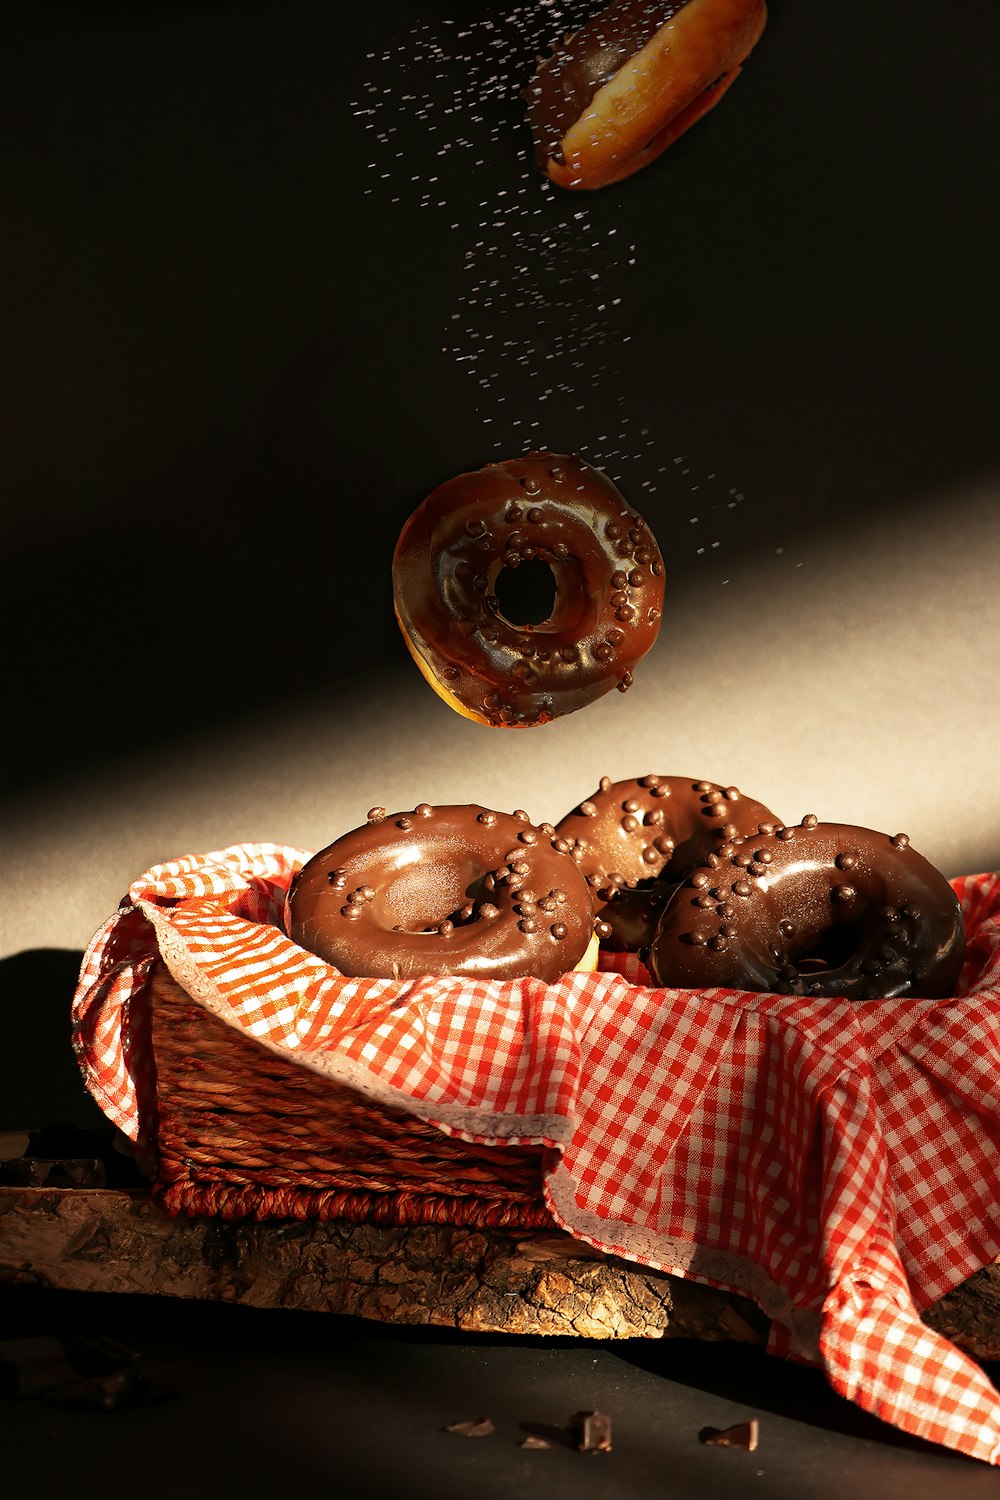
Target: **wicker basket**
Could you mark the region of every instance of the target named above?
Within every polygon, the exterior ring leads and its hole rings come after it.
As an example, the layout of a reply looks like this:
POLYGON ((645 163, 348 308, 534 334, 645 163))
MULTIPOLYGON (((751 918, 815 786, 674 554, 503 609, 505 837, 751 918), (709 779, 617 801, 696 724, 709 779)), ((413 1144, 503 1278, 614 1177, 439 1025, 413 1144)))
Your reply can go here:
POLYGON ((284 1058, 237 1032, 197 1005, 158 963, 146 989, 157 1078, 157 1192, 170 1212, 230 1218, 354 1219, 406 1224, 451 1223, 479 1227, 544 1227, 553 1224, 541 1196, 541 1147, 481 1147, 454 1139, 407 1113, 387 1108, 284 1058))

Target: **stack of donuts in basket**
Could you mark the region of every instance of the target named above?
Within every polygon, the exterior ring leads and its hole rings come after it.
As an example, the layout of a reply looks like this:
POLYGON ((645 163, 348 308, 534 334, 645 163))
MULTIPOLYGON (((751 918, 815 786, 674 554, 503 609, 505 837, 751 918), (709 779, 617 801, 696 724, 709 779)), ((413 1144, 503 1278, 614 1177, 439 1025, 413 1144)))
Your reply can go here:
POLYGON ((370 810, 366 824, 342 837, 308 861, 290 884, 285 913, 289 937, 347 975, 403 979, 429 973, 501 980, 529 976, 550 982, 572 969, 594 968, 598 943, 615 952, 636 952, 658 985, 842 996, 853 1000, 948 996, 957 982, 965 951, 960 905, 948 880, 910 846, 907 836, 804 817, 796 826, 782 823, 761 803, 713 782, 650 774, 614 783, 608 778, 558 824, 532 824, 523 810, 508 816, 479 806, 416 807, 390 816, 382 806, 370 810))

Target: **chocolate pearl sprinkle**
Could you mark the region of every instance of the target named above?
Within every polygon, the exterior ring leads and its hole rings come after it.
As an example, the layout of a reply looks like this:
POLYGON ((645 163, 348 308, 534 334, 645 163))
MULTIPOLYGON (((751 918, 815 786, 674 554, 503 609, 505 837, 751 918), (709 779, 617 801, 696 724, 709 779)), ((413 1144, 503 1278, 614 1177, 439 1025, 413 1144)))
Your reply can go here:
POLYGON ((599 791, 606 792, 611 789, 612 783, 610 777, 603 775, 599 779, 599 791))
POLYGON ((696 946, 704 946, 707 941, 707 934, 699 928, 691 932, 690 937, 691 942, 696 946))
POLYGON ((461 920, 466 921, 471 919, 475 911, 474 903, 470 901, 465 903, 460 909, 459 914, 461 920))
POLYGON ((540 481, 531 474, 522 478, 520 481, 521 486, 527 494, 537 494, 541 487, 540 481))
POLYGON ((446 919, 440 923, 437 930, 439 934, 444 937, 450 936, 454 931, 454 925, 451 921, 446 919))
POLYGON ((693 899, 692 904, 697 907, 707 909, 712 908, 716 904, 714 898, 708 894, 702 894, 693 899))
POLYGON ((486 827, 491 827, 495 825, 497 821, 497 814, 491 811, 485 810, 478 814, 477 820, 486 827))
POLYGON ((837 868, 844 870, 849 870, 854 868, 857 864, 857 856, 849 851, 842 851, 837 854, 834 862, 837 868))
POLYGON ((530 873, 530 864, 526 861, 520 860, 511 864, 511 872, 524 877, 530 873))
POLYGON ((715 951, 725 951, 728 947, 728 941, 723 935, 719 934, 710 938, 708 946, 715 951))
POLYGON ((898 923, 900 919, 900 914, 893 906, 887 906, 882 909, 880 914, 884 921, 890 924, 898 923))
POLYGON ((327 875, 327 879, 330 884, 335 887, 343 887, 346 883, 346 872, 340 868, 336 868, 329 871, 327 875))
POLYGON ((397 819, 396 822, 396 826, 406 832, 412 828, 412 819, 404 816, 397 819))
POLYGON ((528 917, 524 917, 518 923, 518 927, 521 932, 527 934, 535 933, 538 925, 534 918, 528 917))
POLYGON ((616 570, 612 575, 611 580, 611 585, 614 590, 619 591, 624 590, 628 581, 626 573, 620 570, 616 570))
POLYGON ((831 896, 834 901, 844 903, 852 900, 856 897, 856 892, 854 888, 848 885, 835 885, 831 891, 831 896))
POLYGON ((513 816, 516 820, 527 823, 531 821, 527 812, 521 809, 514 810, 513 816))
POLYGON ((898 849, 902 849, 908 846, 910 841, 908 836, 904 833, 897 833, 889 839, 892 846, 898 849))
POLYGON ((817 815, 809 813, 805 815, 800 821, 800 826, 804 828, 812 828, 816 827, 819 821, 817 815))
POLYGON ((651 790, 654 797, 666 798, 672 795, 670 785, 663 783, 654 784, 651 790))
POLYGON ((522 508, 515 502, 511 502, 506 509, 504 519, 509 525, 513 525, 522 518, 522 508))
POLYGON ((341 915, 349 920, 357 920, 361 918, 362 914, 362 907, 355 905, 353 906, 349 905, 341 908, 341 915))
POLYGON ((610 937, 612 932, 611 924, 603 920, 595 921, 594 930, 599 940, 603 941, 610 937))
POLYGON ((367 814, 367 821, 371 823, 382 822, 387 816, 387 811, 385 807, 377 806, 370 809, 367 814))
POLYGON ((624 811, 628 813, 635 813, 639 811, 641 806, 640 802, 635 799, 629 798, 622 805, 624 811))
POLYGON ((591 801, 585 801, 580 804, 579 811, 581 815, 588 817, 596 817, 598 814, 598 810, 595 804, 591 801))
POLYGON ((732 918, 735 914, 736 909, 731 902, 722 902, 716 906, 716 913, 720 918, 727 919, 732 918))
POLYGON ((777 838, 782 841, 788 841, 794 839, 795 835, 795 828, 785 827, 778 827, 776 831, 777 838))
POLYGON ((461 674, 459 668, 451 664, 442 667, 441 676, 450 681, 457 680, 461 674))
POLYGON ((538 524, 543 520, 544 514, 543 510, 538 507, 531 507, 527 513, 527 521, 532 524, 538 524))
POLYGON ((568 930, 565 924, 558 922, 551 925, 550 932, 555 939, 560 940, 565 938, 568 930))
POLYGON ((792 922, 784 918, 779 924, 779 931, 783 937, 787 939, 792 937, 795 932, 795 928, 792 922))
POLYGON ((414 810, 416 815, 422 818, 426 818, 432 816, 433 808, 428 803, 419 803, 414 810))
POLYGON ((659 777, 651 774, 639 778, 639 784, 645 788, 650 789, 654 789, 659 785, 660 781, 659 777))
POLYGON ((569 853, 571 846, 569 842, 564 837, 560 837, 552 839, 552 847, 557 851, 564 854, 569 853))
POLYGON ((499 908, 489 902, 482 902, 478 909, 478 914, 479 918, 487 921, 495 919, 500 915, 499 908))
POLYGON ((757 850, 753 852, 753 859, 758 862, 764 864, 769 864, 773 862, 773 854, 768 850, 757 850))
POLYGON ((624 831, 629 832, 634 832, 640 826, 638 820, 631 814, 626 814, 621 820, 621 826, 624 831))
POLYGON ((643 861, 648 864, 657 864, 661 861, 658 851, 652 846, 645 846, 642 852, 643 861))
POLYGON ((536 831, 530 827, 521 831, 518 835, 519 840, 527 845, 535 845, 538 841, 538 835, 536 831))
POLYGON ((705 872, 698 872, 690 877, 689 885, 697 889, 703 889, 708 887, 710 883, 710 877, 705 872))
POLYGON ((743 898, 748 898, 752 894, 753 888, 748 881, 741 880, 734 883, 731 888, 734 894, 743 898))

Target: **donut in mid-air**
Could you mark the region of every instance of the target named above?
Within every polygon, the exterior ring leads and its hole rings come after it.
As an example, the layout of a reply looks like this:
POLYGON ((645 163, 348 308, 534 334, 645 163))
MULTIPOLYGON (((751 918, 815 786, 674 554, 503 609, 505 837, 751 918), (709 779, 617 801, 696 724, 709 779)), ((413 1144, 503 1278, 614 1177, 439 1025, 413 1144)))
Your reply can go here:
POLYGON ((663 908, 680 879, 728 841, 778 826, 779 821, 765 805, 742 795, 736 787, 673 776, 646 775, 637 779, 614 782, 603 776, 597 790, 557 824, 555 832, 588 881, 598 917, 610 926, 606 946, 621 951, 641 952, 650 944, 663 908))
POLYGON ((523 92, 534 137, 537 166, 558 186, 571 189, 595 189, 622 180, 649 164, 715 105, 738 76, 741 66, 764 30, 766 18, 765 0, 617 0, 555 46, 550 56, 541 60, 531 83, 523 92))
POLYGON ((683 988, 718 987, 853 999, 940 998, 954 995, 964 956, 964 927, 958 899, 946 878, 910 846, 905 834, 888 835, 859 826, 820 823, 811 815, 798 824, 725 846, 685 879, 665 908, 649 952, 649 965, 658 983, 683 988))
POLYGON ((612 689, 628 690, 636 664, 654 643, 660 627, 664 590, 664 562, 647 523, 625 500, 610 479, 577 456, 538 452, 458 476, 433 490, 404 525, 395 549, 392 572, 396 616, 410 653, 432 687, 455 712, 484 725, 513 728, 537 726, 588 705, 612 689), (518 621, 504 598, 513 582, 531 572, 548 589, 534 619, 518 621))
POLYGON ((370 810, 366 824, 348 833, 311 858, 292 879, 286 902, 286 929, 293 940, 349 976, 404 979, 425 975, 459 975, 479 979, 507 979, 531 976, 549 982, 574 969, 592 969, 596 962, 595 920, 586 883, 573 861, 555 846, 552 825, 533 825, 524 811, 505 814, 475 805, 433 807, 423 802, 410 811, 390 814, 381 806, 370 810))

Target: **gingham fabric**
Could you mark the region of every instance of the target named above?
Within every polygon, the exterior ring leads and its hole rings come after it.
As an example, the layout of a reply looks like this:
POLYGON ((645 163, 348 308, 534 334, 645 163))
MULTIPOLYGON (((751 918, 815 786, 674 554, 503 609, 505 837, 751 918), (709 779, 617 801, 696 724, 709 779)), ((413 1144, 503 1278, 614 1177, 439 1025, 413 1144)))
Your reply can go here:
POLYGON ((918 1312, 1000 1253, 1000 875, 973 876, 954 882, 965 912, 969 946, 958 997, 950 1001, 867 1002, 653 988, 635 958, 611 955, 602 973, 567 975, 554 984, 426 978, 412 982, 348 979, 292 943, 280 927, 284 893, 305 852, 271 845, 243 845, 158 866, 138 880, 87 950, 74 1003, 74 1040, 89 1087, 109 1117, 132 1138, 140 1136, 154 1086, 140 1004, 144 979, 158 954, 188 993, 229 1025, 303 1065, 412 1113, 465 1140, 549 1144, 544 1189, 552 1216, 570 1233, 616 1255, 750 1296, 774 1321, 773 1349, 823 1364, 834 1389, 901 1429, 995 1464, 1000 1463, 1000 1398, 981 1368, 920 1321, 918 1312))

